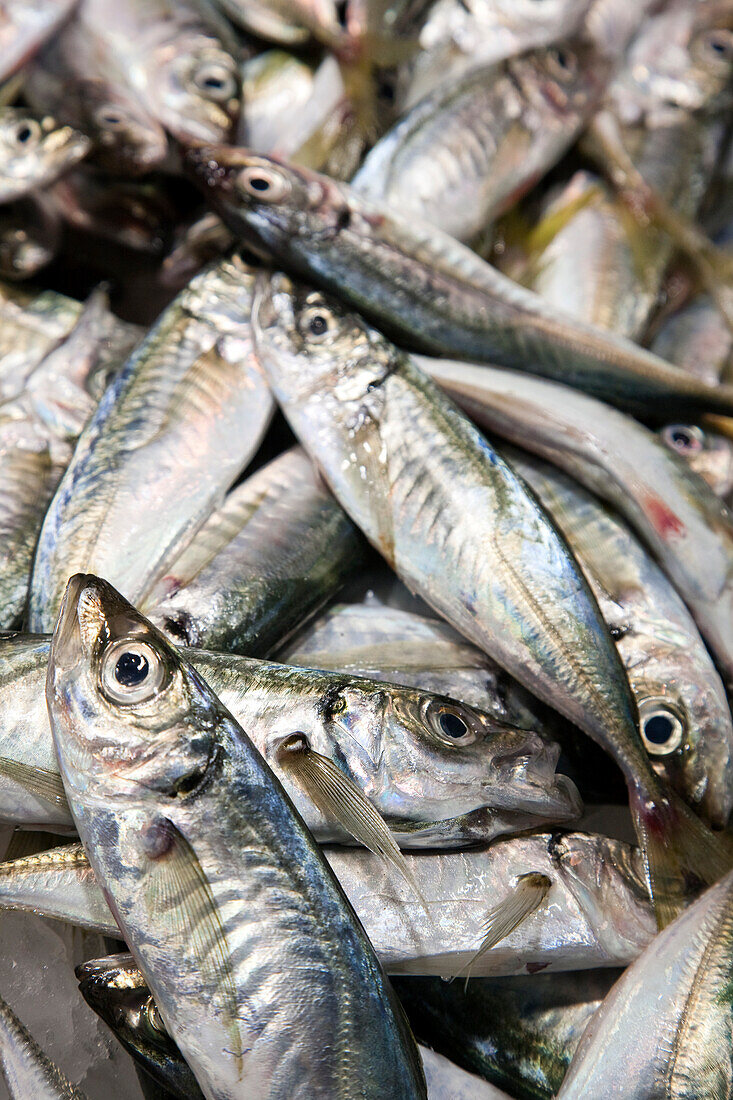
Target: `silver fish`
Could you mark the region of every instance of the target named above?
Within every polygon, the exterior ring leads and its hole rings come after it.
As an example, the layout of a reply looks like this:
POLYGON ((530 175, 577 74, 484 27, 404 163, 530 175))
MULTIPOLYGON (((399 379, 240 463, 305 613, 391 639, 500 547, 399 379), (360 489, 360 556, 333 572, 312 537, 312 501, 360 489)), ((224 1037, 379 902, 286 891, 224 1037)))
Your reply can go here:
POLYGON ((341 1089, 354 1091, 356 1081, 364 1097, 403 1100, 426 1096, 423 1075, 409 1028, 352 908, 280 786, 242 730, 190 666, 110 585, 88 575, 71 580, 52 645, 47 692, 55 743, 74 817, 97 877, 107 891, 115 916, 145 975, 166 1026, 192 1068, 204 1094, 212 1100, 244 1100, 254 1089, 271 1099, 331 1097, 341 1089), (340 1040, 314 1050, 312 1039, 326 1027, 340 1040))
POLYGON ((728 415, 733 409, 733 386, 708 386, 625 339, 585 325, 547 305, 539 296, 514 282, 451 237, 417 218, 406 218, 390 208, 370 203, 354 190, 323 175, 241 149, 221 145, 190 148, 186 154, 187 169, 205 191, 208 200, 232 230, 288 267, 341 297, 407 345, 440 354, 492 361, 568 381, 610 401, 646 410, 651 403, 659 413, 696 409, 728 415))
POLYGON ((580 567, 536 500, 480 433, 393 344, 336 302, 276 275, 263 287, 254 320, 257 353, 294 432, 320 466, 336 498, 407 585, 540 698, 583 729, 616 758, 627 781, 636 828, 650 865, 650 889, 667 917, 670 911, 664 896, 678 876, 666 864, 702 866, 706 851, 713 861, 705 876, 714 882, 725 865, 709 833, 681 802, 671 797, 650 766, 638 732, 638 713, 621 661, 580 567))
POLYGON ((209 267, 174 300, 110 386, 82 436, 45 519, 36 554, 28 617, 32 630, 52 628, 68 576, 78 568, 96 568, 135 600, 169 567, 254 454, 272 416, 273 401, 252 350, 249 321, 255 275, 236 256, 209 267))
POLYGON ((733 335, 720 311, 709 296, 702 294, 668 317, 654 338, 652 346, 655 353, 686 370, 700 375, 713 383, 728 379, 733 365, 733 335))
POLYGON ((690 424, 669 424, 659 431, 660 438, 672 451, 681 456, 695 473, 703 478, 717 496, 727 498, 733 489, 733 439, 728 435, 719 434, 713 430, 705 430, 699 426, 690 424))
POLYGON ((402 216, 419 218, 463 241, 474 241, 560 159, 582 128, 600 97, 611 63, 588 41, 570 39, 520 55, 492 68, 478 70, 424 98, 375 145, 352 180, 352 186, 372 202, 392 205, 402 216))
POLYGON ((6 106, 0 108, 0 204, 17 199, 31 191, 48 186, 85 156, 92 144, 85 135, 69 126, 59 124, 51 116, 40 116, 26 109, 6 106))
POLYGON ((512 449, 507 458, 538 496, 569 543, 587 577, 622 658, 640 711, 642 740, 656 771, 674 787, 690 805, 716 828, 724 828, 733 808, 733 723, 722 682, 687 609, 668 580, 628 528, 599 501, 558 469, 512 449))
POLYGON ((733 952, 732 896, 733 875, 729 875, 711 889, 653 941, 631 968, 619 979, 588 1026, 558 1095, 563 1100, 602 1100, 611 1095, 623 1095, 632 1100, 708 1100, 729 1096, 733 1087, 733 1060, 731 1054, 731 956, 733 952))
MULTIPOLYGON (((552 882, 546 904, 537 909, 501 942, 481 955, 472 966, 472 978, 619 966, 634 960, 653 938, 655 924, 644 886, 642 865, 637 851, 620 841, 578 833, 553 833, 499 840, 483 851, 406 855, 425 903, 419 901, 400 875, 370 853, 359 849, 326 848, 324 854, 354 908, 388 973, 453 976, 465 970, 481 939, 488 905, 512 898, 518 877, 528 872, 543 873, 552 882)), ((115 920, 80 844, 0 864, 0 908, 29 911, 119 937, 115 920)))
POLYGON ((342 35, 337 16, 335 0, 217 0, 218 4, 234 22, 258 36, 281 45, 292 46, 305 43, 313 36, 328 46, 335 47, 341 39, 342 35))
MULTIPOLYGON (((555 772, 559 751, 555 744, 542 742, 532 731, 514 729, 472 708, 437 695, 351 676, 295 668, 189 648, 184 653, 238 721, 251 730, 259 750, 270 763, 311 830, 322 842, 351 840, 334 816, 325 817, 282 765, 282 744, 294 730, 302 731, 315 752, 337 761, 346 778, 358 786, 390 824, 402 847, 458 847, 530 827, 576 819, 582 809, 572 781, 555 772)), ((0 820, 64 831, 73 824, 63 793, 41 694, 49 653, 48 637, 20 636, 0 640, 0 820)))
POLYGON ((0 1068, 12 1100, 87 1100, 87 1095, 71 1083, 55 1064, 50 1061, 6 1002, 0 997, 0 1068))
POLYGON ((160 580, 148 592, 140 610, 175 642, 207 649, 263 656, 269 654, 333 596, 343 584, 364 563, 364 546, 357 531, 326 489, 307 456, 296 447, 266 465, 230 493, 160 580))
POLYGON ((20 394, 27 380, 46 355, 70 333, 83 309, 82 303, 52 290, 37 291, 0 283, 0 400, 5 401, 20 394))

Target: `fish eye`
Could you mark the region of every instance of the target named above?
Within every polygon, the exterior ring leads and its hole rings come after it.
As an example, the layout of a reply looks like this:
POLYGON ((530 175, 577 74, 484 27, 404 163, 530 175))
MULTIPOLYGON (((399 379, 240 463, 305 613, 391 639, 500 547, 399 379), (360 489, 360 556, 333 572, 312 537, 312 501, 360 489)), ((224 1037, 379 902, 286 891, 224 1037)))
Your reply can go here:
POLYGON ((33 119, 26 119, 18 121, 11 129, 11 138, 16 145, 23 147, 27 147, 35 143, 40 139, 41 133, 41 128, 37 121, 33 119))
POLYGON ((573 78, 576 74, 577 67, 574 55, 569 51, 559 47, 547 51, 548 68, 551 74, 561 81, 567 81, 573 78))
POLYGON ((146 701, 158 693, 165 681, 165 668, 160 656, 149 643, 132 638, 119 640, 108 647, 102 658, 100 674, 101 686, 104 693, 112 702, 120 704, 134 704, 146 701))
POLYGON ((665 427, 662 432, 662 437, 669 447, 682 455, 693 455, 702 451, 705 443, 705 436, 703 431, 695 426, 676 424, 665 427))
POLYGON ((237 94, 237 82, 231 71, 223 65, 215 62, 207 62, 198 68, 193 77, 193 84, 211 100, 225 102, 237 94))
POLYGON ((239 182, 243 190, 253 197, 266 202, 275 202, 284 197, 290 190, 288 180, 265 167, 249 167, 242 170, 239 177, 239 182))
POLYGON ((727 60, 733 59, 733 32, 724 28, 716 28, 709 31, 703 38, 703 43, 707 53, 716 59, 727 60))
POLYGON ((125 121, 118 109, 110 105, 99 108, 95 113, 94 118, 95 124, 101 128, 105 128, 114 130, 120 129, 125 125, 125 121))
POLYGON ((144 1008, 144 1012, 151 1027, 156 1031, 168 1035, 166 1026, 163 1020, 157 1005, 151 995, 146 1002, 144 1008))
POLYGON ((470 715, 466 709, 460 705, 432 699, 428 703, 424 711, 424 719, 430 726, 432 730, 444 744, 461 747, 469 745, 475 742, 477 738, 476 731, 470 715))
POLYGON ((317 305, 304 310, 299 318, 299 327, 303 336, 311 342, 322 342, 328 339, 335 331, 336 323, 334 315, 324 305, 317 305))
POLYGON ((647 700, 640 706, 642 739, 648 754, 655 756, 664 756, 675 752, 683 742, 685 730, 680 715, 662 700, 647 700))

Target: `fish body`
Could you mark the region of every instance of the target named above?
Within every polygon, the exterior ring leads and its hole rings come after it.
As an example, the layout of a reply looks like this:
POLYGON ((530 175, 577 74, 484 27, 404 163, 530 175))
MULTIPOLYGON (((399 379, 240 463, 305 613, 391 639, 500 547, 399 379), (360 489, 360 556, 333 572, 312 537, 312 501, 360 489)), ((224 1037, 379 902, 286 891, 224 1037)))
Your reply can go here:
POLYGON ((74 1100, 87 1100, 86 1094, 72 1084, 56 1065, 50 1061, 6 1002, 0 998, 0 1068, 12 1100, 74 1100))
POLYGON ((47 39, 51 37, 69 16, 76 5, 77 0, 4 0, 0 12, 0 81, 4 81, 31 58, 47 39))
POLYGON ((219 1100, 244 1100, 255 1087, 261 1095, 276 1098, 348 1096, 357 1087, 367 1097, 407 1100, 426 1096, 423 1074, 406 1020, 352 909, 279 784, 245 734, 197 674, 151 626, 104 581, 80 575, 71 582, 52 647, 48 687, 54 738, 74 816, 96 875, 109 894, 115 916, 143 971, 167 1028, 191 1066, 205 1096, 219 1100), (331 1033, 334 1042, 313 1044, 313 1036, 331 1033), (142 680, 130 671, 133 663, 146 670, 142 680))
POLYGON ((709 1100, 730 1094, 733 1081, 731 1049, 731 997, 730 982, 733 929, 731 902, 733 878, 730 874, 712 888, 652 942, 639 959, 619 979, 588 1026, 557 1097, 564 1099, 600 1100, 615 1093, 641 1100, 709 1100))
POLYGON ((445 86, 420 101, 372 148, 351 184, 370 201, 389 204, 403 215, 431 223, 460 240, 471 242, 551 168, 571 144, 599 98, 610 67, 607 59, 589 43, 570 39, 507 60, 498 66, 476 70, 453 85, 445 86))
MULTIPOLYGON (((655 924, 644 885, 642 865, 637 851, 626 844, 602 836, 555 832, 500 840, 481 851, 406 854, 405 859, 414 876, 424 904, 396 871, 365 849, 325 848, 324 855, 354 908, 383 965, 391 974, 449 976, 461 974, 472 959, 471 978, 534 974, 546 969, 558 972, 622 966, 635 959, 651 940, 655 924), (475 958, 489 905, 511 898, 519 875, 540 872, 552 882, 546 902, 496 945, 475 958)), ((0 908, 33 910, 51 918, 90 928, 114 937, 116 922, 81 846, 77 844, 0 865, 0 908)), ((573 1034, 572 1026, 565 1025, 566 1038, 573 1034)))
POLYGON ((364 547, 353 525, 327 491, 307 456, 299 449, 292 449, 274 460, 232 491, 218 510, 214 512, 166 574, 147 595, 143 608, 152 622, 177 642, 206 649, 262 656, 268 654, 323 605, 363 563, 364 547))
POLYGON ((621 519, 565 474, 539 460, 513 451, 510 456, 515 469, 529 484, 566 537, 586 575, 623 660, 640 713, 642 741, 655 768, 699 814, 718 828, 725 827, 733 807, 733 724, 724 687, 687 608, 661 570, 621 519))
POLYGON ((81 438, 45 519, 35 561, 28 618, 34 629, 52 628, 68 575, 77 567, 95 567, 136 599, 163 573, 217 504, 256 450, 270 420, 274 404, 252 350, 249 320, 255 275, 236 257, 214 264, 190 283, 166 310, 109 387, 81 438), (159 472, 155 479, 148 476, 151 467, 159 472))
POLYGON ((80 302, 51 290, 37 291, 0 283, 0 400, 4 401, 20 394, 26 381, 45 356, 70 333, 83 308, 80 302))
POLYGON ((724 413, 733 409, 727 387, 708 387, 626 340, 584 325, 546 305, 539 296, 515 283, 452 238, 419 219, 407 219, 391 208, 370 203, 347 185, 271 158, 254 156, 246 150, 208 146, 187 151, 188 170, 204 188, 208 199, 234 232, 263 249, 289 269, 338 295, 404 344, 438 354, 492 361, 560 379, 612 402, 647 408, 651 402, 657 411, 699 408, 724 413))
POLYGON ((0 204, 15 200, 32 191, 49 185, 84 157, 92 144, 85 135, 69 126, 57 124, 53 118, 40 116, 23 108, 4 106, 0 110, 0 204))
POLYGON ((232 21, 258 36, 283 46, 297 46, 308 42, 312 36, 330 46, 336 45, 341 35, 334 0, 216 0, 232 21))

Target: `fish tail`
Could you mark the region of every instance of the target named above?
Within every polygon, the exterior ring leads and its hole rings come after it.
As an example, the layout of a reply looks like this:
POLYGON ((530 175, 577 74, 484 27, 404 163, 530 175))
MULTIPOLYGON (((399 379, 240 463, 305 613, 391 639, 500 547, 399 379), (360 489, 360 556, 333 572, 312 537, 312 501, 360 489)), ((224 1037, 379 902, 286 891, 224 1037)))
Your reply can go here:
POLYGON ((630 806, 639 843, 642 851, 648 887, 659 928, 663 928, 675 918, 688 900, 723 876, 733 865, 733 848, 726 836, 714 834, 674 792, 665 790, 651 799, 648 790, 636 788, 630 793, 630 806))

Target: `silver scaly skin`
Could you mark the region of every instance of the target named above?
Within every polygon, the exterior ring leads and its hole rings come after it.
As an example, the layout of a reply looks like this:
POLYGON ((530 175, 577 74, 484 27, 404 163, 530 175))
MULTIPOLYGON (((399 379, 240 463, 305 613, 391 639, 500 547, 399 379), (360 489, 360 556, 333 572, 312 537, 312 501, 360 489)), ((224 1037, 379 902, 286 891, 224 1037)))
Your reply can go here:
POLYGON ((83 1100, 87 1100, 87 1095, 71 1083, 55 1064, 50 1061, 6 1002, 0 997, 0 1070, 10 1093, 11 1100, 83 1100))
POLYGON ((731 1041, 733 1022, 731 971, 733 955, 733 874, 727 875, 657 937, 614 986, 585 1031, 557 1100, 603 1100, 615 1094, 633 1100, 722 1100, 733 1095, 733 1061, 731 1041))
POLYGON ((215 511, 163 577, 148 592, 140 609, 176 643, 261 657, 269 654, 336 593, 346 579, 362 566, 365 555, 361 537, 324 485, 309 459, 299 448, 293 448, 266 465, 227 495, 221 507, 215 511))
POLYGON ((215 507, 257 449, 273 412, 273 401, 252 350, 249 321, 255 275, 235 256, 208 267, 173 301, 109 387, 82 436, 45 519, 36 553, 28 617, 32 629, 52 629, 68 576, 77 569, 95 569, 112 580, 132 599, 139 599, 172 562, 215 507), (158 470, 158 477, 150 479, 150 468, 158 470))
MULTIPOLYGON (((638 851, 619 841, 578 833, 552 833, 501 840, 480 851, 410 855, 405 856, 425 902, 421 902, 399 874, 364 849, 326 848, 324 854, 358 916, 381 962, 390 974, 457 976, 476 954, 489 905, 511 898, 518 876, 531 872, 545 874, 552 884, 545 903, 506 937, 471 963, 471 977, 519 975, 547 969, 558 972, 624 965, 636 958, 653 936, 655 925, 643 879, 643 870, 638 851)), ((115 919, 96 880, 82 846, 77 844, 0 865, 0 908, 29 911, 119 937, 115 919)))
POLYGON ((53 639, 47 690, 54 739, 74 819, 98 880, 103 884, 116 918, 148 982, 168 1030, 181 1049, 208 1100, 244 1100, 256 1092, 273 1100, 351 1099, 415 1100, 426 1097, 423 1075, 409 1028, 357 919, 306 828, 252 743, 204 682, 159 633, 106 583, 85 574, 71 580, 53 639))
POLYGON ((47 39, 51 37, 69 16, 78 0, 4 0, 0 7, 0 81, 4 81, 31 58, 47 39))
POLYGON ((39 115, 26 109, 0 106, 0 204, 22 197, 29 192, 48 186, 85 156, 92 144, 85 135, 65 125, 59 125, 52 117, 39 115))
MULTIPOLYGON (((252 733, 256 746, 274 769, 309 828, 324 842, 351 840, 335 820, 325 818, 280 766, 279 753, 283 740, 297 729, 305 734, 314 750, 332 759, 388 819, 402 847, 457 847, 548 823, 561 823, 576 819, 582 808, 572 781, 554 772, 560 749, 528 730, 517 730, 486 714, 442 696, 355 677, 292 667, 192 649, 182 651, 237 720, 252 733)), ((66 831, 73 825, 62 789, 42 696, 49 651, 49 638, 20 635, 0 640, 0 820, 66 831)))
POLYGON ((733 412, 733 386, 707 386, 627 340, 583 324, 549 306, 539 296, 517 284, 454 239, 429 224, 364 200, 355 189, 309 170, 230 146, 191 147, 185 155, 186 167, 205 192, 208 201, 235 233, 264 251, 291 270, 339 296, 405 344, 432 353, 491 361, 562 379, 614 403, 646 408, 651 401, 660 414, 698 409, 726 414, 733 412))
POLYGON ((0 283, 0 400, 4 401, 20 394, 29 376, 51 350, 67 337, 81 314, 83 307, 81 302, 50 290, 38 291, 0 283))
POLYGON ((652 347, 655 353, 686 370, 700 374, 712 383, 729 380, 733 366, 733 336, 717 306, 708 295, 700 294, 667 318, 653 340, 652 347))
POLYGON ((664 574, 622 520, 618 519, 605 505, 556 468, 513 450, 507 456, 516 470, 531 487, 563 533, 583 569, 622 657, 640 713, 642 740, 656 771, 706 820, 717 828, 725 828, 733 806, 733 724, 724 687, 688 610, 664 574))
POLYGON ((462 241, 471 242, 554 165, 572 143, 600 97, 611 66, 600 50, 582 39, 569 39, 510 59, 497 66, 479 70, 421 100, 373 148, 352 180, 352 186, 371 201, 387 203, 408 218, 414 215, 462 241))
POLYGON ((418 363, 483 426, 557 465, 618 509, 644 539, 686 602, 728 682, 733 682, 733 524, 729 511, 702 480, 653 433, 634 420, 567 387, 483 366, 418 357, 418 363))

